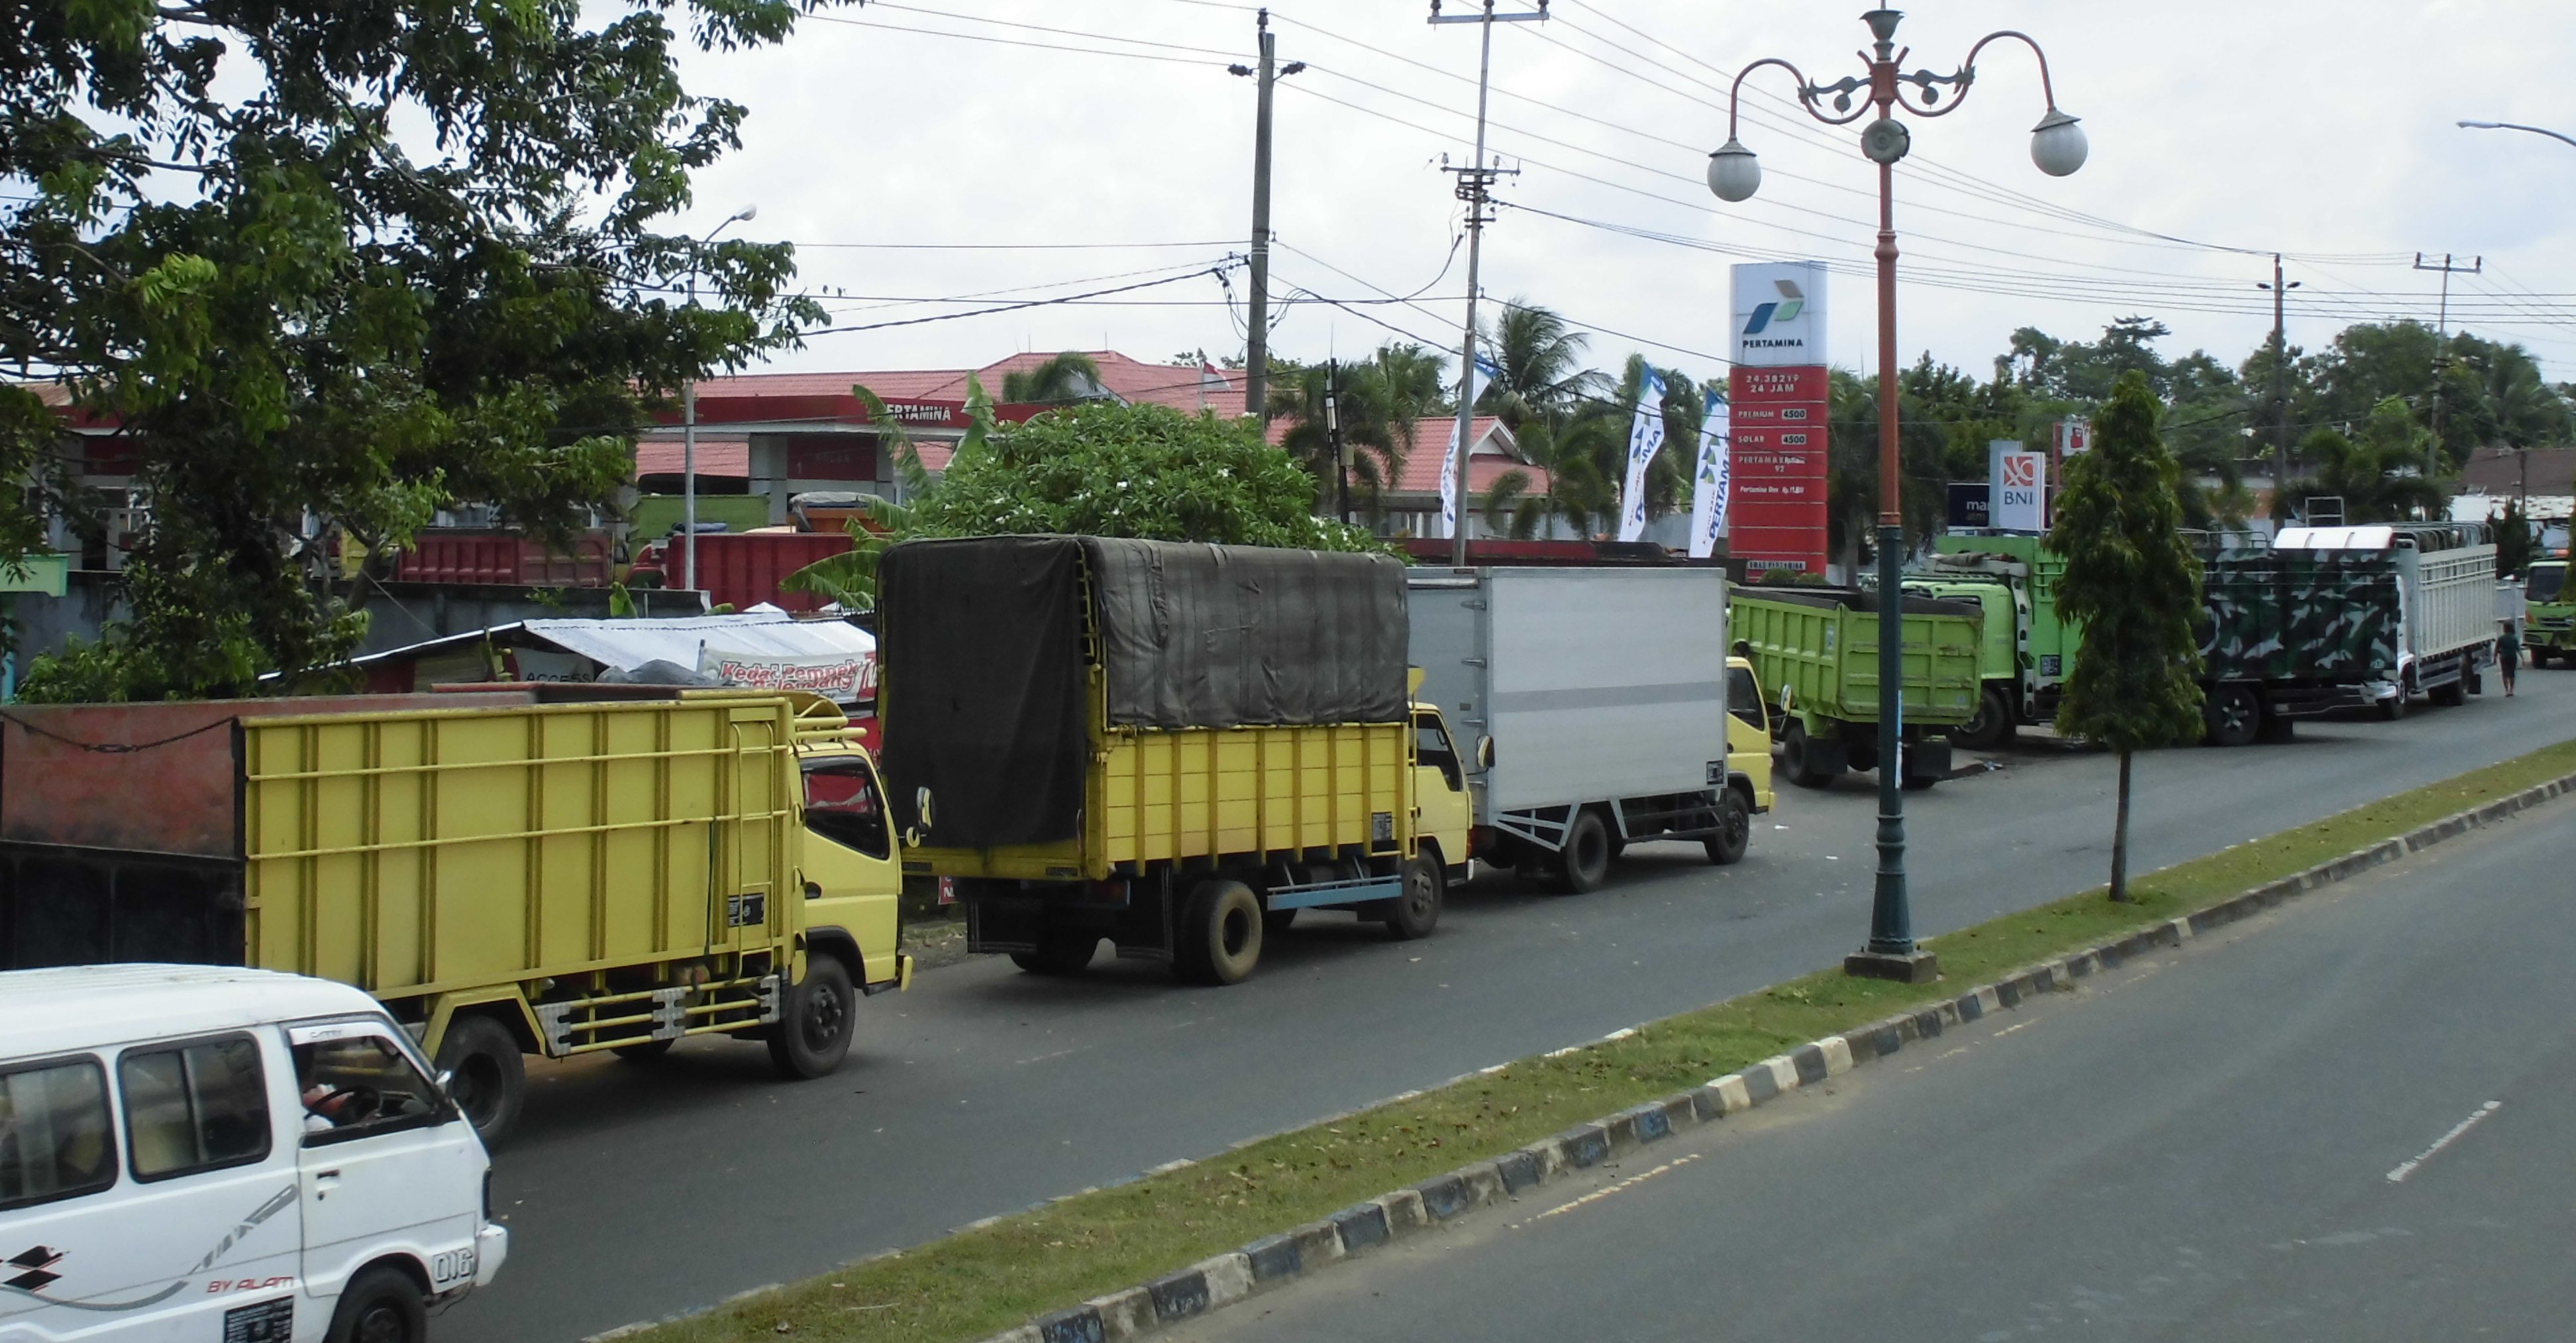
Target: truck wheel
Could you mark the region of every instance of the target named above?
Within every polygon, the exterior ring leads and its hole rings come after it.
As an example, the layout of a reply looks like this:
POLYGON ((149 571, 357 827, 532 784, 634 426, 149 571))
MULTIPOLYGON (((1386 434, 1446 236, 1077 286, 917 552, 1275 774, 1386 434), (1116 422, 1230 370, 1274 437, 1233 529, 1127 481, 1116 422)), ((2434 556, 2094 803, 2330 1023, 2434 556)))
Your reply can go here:
POLYGON ((2229 748, 2245 746, 2254 742, 2262 723, 2261 705, 2250 689, 2239 685, 2221 685, 2212 692, 2205 708, 2205 740, 2209 745, 2229 748))
POLYGON ((1596 810, 1579 809, 1572 820, 1561 848, 1555 857, 1554 876, 1559 892, 1567 894, 1583 894, 1596 890, 1605 882, 1611 858, 1609 829, 1596 810))
POLYGON ((1989 686, 1982 692, 1976 714, 1969 722, 1951 731, 1950 737, 1955 744, 1973 750, 1988 750, 2001 746, 2016 735, 2017 724, 2009 697, 2001 688, 1989 686))
POLYGON ((2386 721, 2397 721, 2405 716, 2408 705, 2408 692, 2402 687, 2390 699, 2383 701, 2377 706, 2380 717, 2386 721))
POLYGON ((1010 959, 1023 971, 1041 975, 1068 976, 1080 973, 1094 960, 1100 938, 1096 933, 1064 933, 1052 932, 1042 936, 1035 951, 1010 953, 1010 959))
POLYGON ((2457 680, 2433 687, 2428 693, 2428 698, 2436 707, 2455 707, 2465 704, 2466 700, 2464 682, 2457 680))
POLYGON ((1703 844, 1708 860, 1714 865, 1731 865, 1741 860, 1748 848, 1750 835, 1750 814, 1740 795, 1729 788, 1719 790, 1716 812, 1716 832, 1704 839, 1703 844))
POLYGON ((451 1090, 458 1106, 488 1148, 497 1146, 515 1125, 525 1100, 524 1065, 519 1044, 509 1031, 487 1015, 453 1017, 436 1053, 436 1068, 452 1075, 451 1090))
POLYGON ((404 1272, 389 1264, 380 1264, 362 1271, 344 1288, 327 1333, 328 1343, 424 1343, 428 1335, 426 1307, 419 1285, 404 1272))
POLYGON ((1194 891, 1179 930, 1180 945, 1176 947, 1175 968, 1185 979, 1203 984, 1228 985, 1238 983, 1250 975, 1260 959, 1263 940, 1263 917, 1258 899, 1247 885, 1236 880, 1217 878, 1202 882, 1194 891))
POLYGON ((769 1055, 780 1074, 794 1081, 825 1077, 839 1067, 849 1051, 854 1027, 855 993, 847 970, 836 956, 809 956, 807 976, 789 989, 781 1018, 768 1037, 769 1055))
POLYGON ((1387 903, 1385 920, 1389 933, 1399 940, 1417 940, 1430 934, 1438 923, 1445 891, 1445 880, 1439 863, 1418 856, 1405 864, 1403 871, 1403 894, 1387 903))
POLYGON ((1801 724, 1793 720, 1784 726, 1780 739, 1782 764, 1791 782, 1810 789, 1827 787, 1837 771, 1830 773, 1817 769, 1812 757, 1815 753, 1813 744, 1801 724))

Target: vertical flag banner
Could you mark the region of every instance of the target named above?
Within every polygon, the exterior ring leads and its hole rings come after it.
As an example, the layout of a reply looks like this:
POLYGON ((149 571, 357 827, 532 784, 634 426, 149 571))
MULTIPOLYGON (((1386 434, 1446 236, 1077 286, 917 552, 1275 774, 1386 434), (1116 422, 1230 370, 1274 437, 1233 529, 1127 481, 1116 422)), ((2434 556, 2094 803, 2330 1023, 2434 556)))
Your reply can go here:
MULTIPOLYGON (((1458 421, 1452 417, 1447 448, 1443 456, 1440 481, 1441 513, 1438 536, 1444 539, 1458 536, 1460 494, 1458 421)), ((1476 381, 1467 388, 1465 404, 1471 407, 1481 394, 1500 374, 1500 368, 1480 356, 1475 361, 1476 381)))
POLYGON ((1730 409, 1726 402, 1709 397, 1701 431, 1697 466, 1694 476, 1692 519, 1688 553, 1694 559, 1710 558, 1726 526, 1731 467, 1728 441, 1730 409))
POLYGON ((1663 411, 1665 384, 1660 374, 1649 369, 1640 391, 1639 402, 1633 419, 1626 474, 1622 496, 1622 510, 1618 541, 1633 542, 1642 538, 1646 520, 1646 478, 1649 465, 1666 438, 1663 411))

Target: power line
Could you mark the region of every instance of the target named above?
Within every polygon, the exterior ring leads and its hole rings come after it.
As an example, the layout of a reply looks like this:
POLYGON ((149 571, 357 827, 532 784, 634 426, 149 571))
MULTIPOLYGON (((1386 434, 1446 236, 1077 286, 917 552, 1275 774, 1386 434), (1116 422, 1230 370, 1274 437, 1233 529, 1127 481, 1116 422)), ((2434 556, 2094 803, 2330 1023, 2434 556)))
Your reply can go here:
POLYGON ((1234 262, 1224 266, 1064 297, 1031 300, 957 313, 949 313, 863 324, 821 328, 797 333, 802 336, 851 333, 961 319, 1047 306, 1056 306, 1203 277, 1221 277, 1234 262))
POLYGON ((803 15, 805 19, 844 25, 1028 48, 1218 68, 1223 68, 1225 61, 1178 56, 1169 56, 1146 52, 1084 47, 981 34, 965 33, 895 24, 816 12, 803 15))

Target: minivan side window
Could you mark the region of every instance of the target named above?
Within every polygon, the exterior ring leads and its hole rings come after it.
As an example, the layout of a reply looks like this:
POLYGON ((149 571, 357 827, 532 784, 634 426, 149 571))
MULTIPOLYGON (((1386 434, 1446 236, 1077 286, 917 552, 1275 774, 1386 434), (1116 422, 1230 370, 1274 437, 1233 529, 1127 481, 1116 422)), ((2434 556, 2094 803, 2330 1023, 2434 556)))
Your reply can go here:
POLYGON ((258 1046, 250 1036, 231 1036, 177 1045, 129 1050, 119 1058, 119 1069, 134 1176, 141 1181, 164 1179, 260 1160, 270 1152, 271 1130, 266 1085, 258 1046))
POLYGON ((298 1085, 305 1109, 303 1146, 312 1147, 374 1134, 427 1126, 442 1121, 443 1101, 433 1085, 385 1038, 369 1034, 292 1046, 298 1069, 298 1085))
POLYGON ((34 1064, 0 1072, 0 1212, 108 1189, 117 1179, 117 1152, 102 1066, 95 1059, 82 1058, 34 1064))

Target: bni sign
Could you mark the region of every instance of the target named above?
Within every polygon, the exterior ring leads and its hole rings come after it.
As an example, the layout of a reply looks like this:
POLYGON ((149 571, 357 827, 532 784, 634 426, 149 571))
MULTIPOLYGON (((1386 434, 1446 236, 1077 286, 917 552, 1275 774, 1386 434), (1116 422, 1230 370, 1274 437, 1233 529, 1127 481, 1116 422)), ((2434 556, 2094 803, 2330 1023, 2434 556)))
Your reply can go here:
POLYGON ((1989 526, 2001 530, 2038 532, 2046 529, 2047 456, 2041 453, 2021 451, 2018 443, 1994 445, 1990 491, 1989 526))

